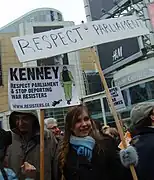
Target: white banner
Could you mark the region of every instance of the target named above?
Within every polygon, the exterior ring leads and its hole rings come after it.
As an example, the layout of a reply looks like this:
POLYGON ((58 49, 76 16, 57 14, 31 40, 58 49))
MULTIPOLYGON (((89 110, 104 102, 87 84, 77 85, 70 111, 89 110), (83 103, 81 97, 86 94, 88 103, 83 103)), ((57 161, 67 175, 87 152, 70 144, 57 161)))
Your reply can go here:
POLYGON ((139 36, 144 35, 149 33, 149 31, 146 27, 143 21, 139 19, 135 16, 124 17, 107 19, 103 20, 88 22, 88 23, 75 26, 67 27, 56 30, 53 30, 41 33, 19 37, 13 37, 12 40, 13 45, 20 62, 25 62, 38 59, 50 57, 74 51, 85 48, 90 47, 101 44, 115 41, 139 36))
POLYGON ((45 66, 43 67, 20 67, 15 68, 15 67, 9 69, 8 84, 8 91, 9 103, 11 110, 19 110, 38 109, 55 108, 76 105, 80 103, 78 96, 76 85, 75 76, 75 71, 74 66, 45 66))
POLYGON ((110 91, 110 95, 111 93, 112 100, 117 111, 118 110, 126 108, 124 100, 122 95, 121 90, 119 87, 114 87, 109 89, 110 91))

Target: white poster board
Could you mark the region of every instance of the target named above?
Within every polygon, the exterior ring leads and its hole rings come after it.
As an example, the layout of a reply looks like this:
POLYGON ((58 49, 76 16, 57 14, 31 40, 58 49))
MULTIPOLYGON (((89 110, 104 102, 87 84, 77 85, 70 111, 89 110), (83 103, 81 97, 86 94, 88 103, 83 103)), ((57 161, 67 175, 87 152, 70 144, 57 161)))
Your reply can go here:
POLYGON ((8 89, 9 105, 12 111, 13 110, 19 110, 38 109, 55 108, 76 105, 80 103, 78 96, 76 85, 75 77, 75 67, 73 66, 44 66, 40 67, 14 67, 9 69, 8 84, 8 89))
POLYGON ((149 34, 149 31, 142 20, 139 19, 135 16, 125 16, 125 17, 106 19, 105 20, 93 21, 80 25, 67 27, 56 30, 47 31, 47 32, 40 33, 18 37, 14 37, 11 39, 15 50, 20 62, 25 62, 54 56, 86 48, 101 44, 115 41, 123 39, 131 38, 147 34, 149 34))
POLYGON ((115 106, 116 110, 120 110, 126 108, 122 93, 121 94, 121 90, 120 87, 114 87, 109 89, 110 91, 110 92, 114 106, 115 106))

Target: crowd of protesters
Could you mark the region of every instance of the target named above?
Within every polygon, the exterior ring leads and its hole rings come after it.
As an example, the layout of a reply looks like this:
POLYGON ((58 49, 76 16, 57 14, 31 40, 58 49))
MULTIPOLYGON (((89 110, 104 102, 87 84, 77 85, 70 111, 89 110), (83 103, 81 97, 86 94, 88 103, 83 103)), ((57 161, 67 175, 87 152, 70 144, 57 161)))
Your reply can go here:
MULTIPOLYGON (((65 128, 63 133, 58 127, 57 119, 51 118, 45 119, 44 144, 44 180, 94 180, 98 179, 107 180, 133 180, 133 179, 130 169, 130 165, 134 166, 137 174, 138 180, 154 180, 154 163, 153 159, 154 145, 154 130, 153 126, 154 120, 154 104, 148 102, 146 103, 139 103, 133 108, 130 114, 130 124, 127 130, 131 135, 132 138, 127 149, 119 149, 120 139, 119 134, 116 128, 105 126, 91 119, 87 107, 83 105, 81 105, 70 108, 65 118, 65 128)), ((0 128, 0 179, 9 180, 33 180, 40 180, 40 127, 37 113, 34 111, 21 111, 17 112, 15 111, 10 114, 9 121, 10 131, 6 131, 0 128)))

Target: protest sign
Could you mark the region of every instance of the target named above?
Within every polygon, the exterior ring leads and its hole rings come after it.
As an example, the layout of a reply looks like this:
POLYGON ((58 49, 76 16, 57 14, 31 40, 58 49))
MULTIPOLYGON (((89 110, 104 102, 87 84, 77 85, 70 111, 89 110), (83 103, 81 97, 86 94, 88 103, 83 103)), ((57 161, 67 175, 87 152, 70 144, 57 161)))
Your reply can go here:
POLYGON ((11 109, 14 110, 19 110, 38 109, 42 109, 58 107, 62 107, 76 105, 80 103, 78 96, 76 85, 75 76, 75 71, 74 66, 46 66, 42 67, 21 67, 16 68, 14 67, 9 69, 8 84, 8 90, 9 104, 11 109))
POLYGON ((90 47, 101 44, 115 41, 139 36, 144 35, 149 33, 148 29, 145 25, 143 21, 139 19, 135 16, 125 16, 125 17, 106 19, 104 20, 94 21, 79 25, 75 26, 67 27, 56 30, 53 30, 41 33, 19 37, 13 37, 12 40, 13 45, 20 62, 25 62, 33 60, 45 58, 54 56, 65 53, 74 51, 85 48, 90 47))
MULTIPOLYGON (((132 139, 131 135, 129 131, 126 132, 124 137, 128 148, 128 146, 129 146, 132 139)), ((121 149, 124 149, 124 147, 121 141, 118 147, 121 149)))
POLYGON ((109 89, 110 91, 110 95, 111 93, 112 100, 116 109, 117 110, 124 109, 126 107, 125 104, 121 91, 119 87, 114 87, 109 89))

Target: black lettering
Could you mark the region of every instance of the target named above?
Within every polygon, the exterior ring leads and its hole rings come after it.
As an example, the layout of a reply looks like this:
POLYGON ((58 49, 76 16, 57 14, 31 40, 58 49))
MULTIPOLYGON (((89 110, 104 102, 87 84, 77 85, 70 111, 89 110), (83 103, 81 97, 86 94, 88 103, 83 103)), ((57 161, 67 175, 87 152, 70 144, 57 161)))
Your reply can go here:
POLYGON ((79 31, 77 30, 81 28, 80 27, 76 27, 76 28, 71 29, 74 30, 75 30, 79 36, 82 41, 83 39, 79 31))
POLYGON ((33 68, 27 68, 27 79, 30 80, 35 80, 35 69, 33 68))
POLYGON ((40 38, 39 37, 35 37, 34 39, 33 37, 33 41, 35 45, 38 50, 42 50, 43 49, 38 46, 40 43, 36 40, 40 40, 40 38))
POLYGON ((50 45, 46 47, 49 49, 53 48, 52 47, 52 44, 49 42, 51 41, 45 40, 49 38, 45 35, 43 35, 42 38, 42 40, 48 43, 50 45))
POLYGON ((115 29, 117 32, 119 29, 116 24, 112 24, 112 25, 115 29))
POLYGON ((139 26, 144 27, 140 19, 136 19, 134 23, 136 23, 137 27, 141 27, 139 26))
POLYGON ((112 98, 112 101, 115 102, 116 100, 116 98, 112 98))
POLYGON ((117 29, 120 31, 120 30, 125 30, 125 26, 122 24, 122 22, 120 22, 120 24, 117 21, 115 25, 116 25, 117 29), (121 26, 120 25, 121 25, 121 26))
POLYGON ((77 39, 74 39, 74 41, 72 40, 69 34, 69 33, 73 33, 71 32, 73 31, 70 30, 66 31, 66 34, 68 38, 71 42, 76 43, 77 41, 77 39))
POLYGON ((11 81, 15 80, 18 81, 18 78, 16 74, 17 72, 17 68, 12 69, 14 68, 10 68, 10 73, 11 81))
POLYGON ((67 45, 69 44, 63 41, 65 40, 62 40, 66 38, 63 36, 62 37, 62 32, 59 32, 58 35, 63 44, 63 45, 67 45))
POLYGON ((19 76, 20 80, 27 80, 26 75, 26 69, 24 68, 19 68, 19 76))
POLYGON ((112 24, 108 24, 108 25, 112 31, 112 32, 116 32, 116 29, 112 29, 114 28, 110 25, 112 24))
POLYGON ((57 40, 58 36, 54 34, 50 34, 50 36, 52 40, 56 47, 57 47, 57 45, 55 41, 57 40))
POLYGON ((23 99, 28 99, 28 94, 23 94, 23 99))
POLYGON ((126 20, 126 24, 127 23, 129 28, 132 29, 134 29, 134 27, 133 27, 131 22, 128 20, 126 20))
POLYGON ((47 97, 47 93, 43 93, 43 96, 46 97, 47 97))
POLYGON ((12 99, 21 99, 21 95, 11 95, 12 99))
POLYGON ((123 104, 123 101, 121 100, 120 99, 119 104, 123 104))
POLYGON ((44 73, 43 75, 44 69, 44 67, 36 67, 36 79, 38 80, 42 79, 40 80, 44 79, 44 73))
POLYGON ((101 25, 100 26, 99 24, 99 28, 102 34, 105 34, 103 33, 107 31, 105 30, 104 29, 101 25))
POLYGON ((140 27, 140 26, 137 21, 138 20, 133 21, 132 19, 131 22, 135 28, 140 27))
POLYGON ((126 30, 126 27, 130 29, 131 29, 128 23, 126 22, 128 21, 123 21, 122 23, 124 26, 126 30))
POLYGON ((107 24, 103 24, 103 26, 104 28, 107 33, 110 32, 111 32, 111 31, 108 26, 107 24))
POLYGON ((113 95, 112 93, 112 97, 114 97, 114 98, 119 96, 117 95, 119 94, 114 93, 113 95))
POLYGON ((93 25, 93 27, 98 35, 100 35, 98 31, 99 31, 99 27, 95 25, 93 25))
POLYGON ((51 68, 49 67, 44 67, 45 77, 45 79, 52 79, 51 75, 50 77, 51 73, 51 68))
POLYGON ((58 86, 58 82, 53 82, 53 86, 58 86))
POLYGON ((14 88, 15 87, 13 83, 11 83, 11 88, 14 88))
POLYGON ((58 73, 59 67, 52 67, 53 73, 54 71, 55 79, 58 79, 58 73))
POLYGON ((17 41, 19 42, 18 43, 23 54, 24 55, 25 55, 24 48, 29 48, 33 50, 35 53, 35 49, 31 47, 29 42, 27 40, 21 39, 17 41), (21 42, 22 42, 22 43, 21 44, 21 42))

